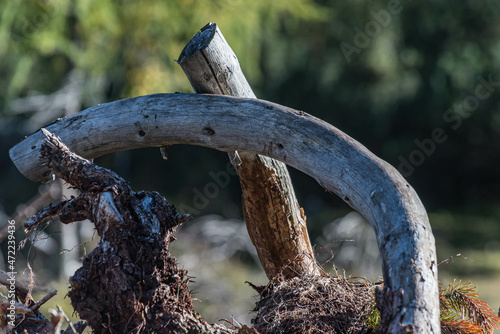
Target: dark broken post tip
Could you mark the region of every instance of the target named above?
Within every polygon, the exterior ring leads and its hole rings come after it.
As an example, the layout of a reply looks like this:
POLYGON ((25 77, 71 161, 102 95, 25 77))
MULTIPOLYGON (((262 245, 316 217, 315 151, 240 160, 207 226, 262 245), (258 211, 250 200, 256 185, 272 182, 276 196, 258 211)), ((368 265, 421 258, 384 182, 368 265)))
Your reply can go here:
POLYGON ((199 30, 202 32, 207 29, 211 27, 212 25, 216 25, 215 23, 209 22, 208 22, 206 25, 199 30))

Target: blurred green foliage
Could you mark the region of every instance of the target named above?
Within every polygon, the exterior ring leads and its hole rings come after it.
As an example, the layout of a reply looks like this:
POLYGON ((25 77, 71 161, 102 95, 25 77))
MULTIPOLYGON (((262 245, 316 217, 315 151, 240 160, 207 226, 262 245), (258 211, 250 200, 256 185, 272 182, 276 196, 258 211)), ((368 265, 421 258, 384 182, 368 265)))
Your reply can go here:
MULTIPOLYGON (((289 18, 314 21, 324 16, 317 5, 305 0, 281 1, 254 1, 250 2, 222 0, 178 1, 84 1, 53 0, 47 1, 4 2, 1 6, 2 20, 0 31, 0 53, 5 59, 1 66, 4 77, 2 91, 7 93, 3 100, 5 107, 11 99, 27 94, 31 90, 50 92, 58 88, 65 75, 72 68, 82 69, 91 81, 102 82, 115 86, 105 98, 112 99, 161 92, 171 92, 177 90, 191 90, 181 68, 171 60, 177 57, 189 38, 201 27, 211 21, 219 23, 236 52, 242 55, 240 59, 250 78, 255 80, 260 77, 259 62, 261 46, 261 36, 271 34, 277 39, 281 19, 289 18)), ((96 85, 89 93, 101 96, 103 87, 96 85)), ((8 113, 8 107, 2 111, 8 113)))
MULTIPOLYGON (((29 113, 18 114, 11 108, 16 99, 36 94, 49 94, 61 88, 69 72, 77 68, 84 75, 81 109, 113 100, 158 92, 193 92, 180 67, 174 62, 189 39, 208 22, 217 23, 238 57, 242 67, 258 97, 303 110, 333 124, 365 145, 377 155, 400 169, 403 160, 414 170, 406 175, 431 213, 431 223, 436 226, 438 245, 446 245, 441 259, 457 248, 462 250, 496 247, 500 236, 497 226, 500 219, 500 153, 500 2, 496 0, 422 1, 397 0, 345 1, 321 0, 185 0, 181 1, 39 0, 14 1, 0 0, 0 126, 2 139, 0 145, 0 205, 9 214, 36 193, 37 185, 23 178, 7 157, 7 150, 26 135, 25 125, 31 121, 29 113), (477 98, 477 88, 490 81, 489 96, 477 98), (441 129, 445 139, 439 143, 432 139, 435 129, 441 129)), ((169 161, 163 162, 157 149, 123 152, 96 160, 129 180, 135 189, 157 190, 173 203, 192 205, 194 192, 211 181, 209 173, 225 170, 227 155, 201 148, 174 147, 169 150, 169 161)), ((336 217, 325 218, 330 213, 348 209, 308 178, 291 170, 297 195, 307 214, 313 239, 321 232, 321 225, 336 217)), ((238 179, 233 178, 230 185, 206 206, 197 211, 201 214, 216 212, 228 216, 241 216, 238 179)))
POLYGON ((217 22, 237 55, 243 68, 259 97, 304 110, 337 126, 366 145, 377 154, 397 167, 404 160, 409 161, 413 152, 420 149, 414 142, 431 138, 433 129, 442 128, 446 140, 429 153, 415 157, 410 179, 431 209, 447 206, 496 202, 500 177, 494 166, 500 162, 497 148, 500 129, 499 94, 500 86, 500 3, 494 0, 468 1, 462 0, 453 4, 427 1, 419 2, 388 0, 339 2, 302 0, 283 1, 203 0, 161 2, 157 1, 74 1, 64 0, 11 2, 1 2, 0 47, 2 79, 0 113, 13 116, 9 105, 14 99, 36 92, 49 93, 59 89, 69 71, 76 68, 85 74, 82 108, 117 99, 160 92, 192 91, 181 69, 174 61, 190 37, 209 21, 217 22), (458 104, 465 104, 481 82, 478 77, 497 83, 489 97, 480 101, 473 111, 458 115, 462 121, 457 128, 446 112, 458 104), (348 45, 357 51, 346 54, 341 45, 348 45))

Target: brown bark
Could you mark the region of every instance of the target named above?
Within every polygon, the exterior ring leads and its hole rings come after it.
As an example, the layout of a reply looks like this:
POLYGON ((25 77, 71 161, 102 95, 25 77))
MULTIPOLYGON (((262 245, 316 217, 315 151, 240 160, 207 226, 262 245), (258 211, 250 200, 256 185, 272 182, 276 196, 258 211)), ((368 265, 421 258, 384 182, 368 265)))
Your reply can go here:
MULTIPOLYGON (((239 154, 238 162, 231 159, 239 177, 242 190, 243 212, 250 237, 257 250, 260 260, 269 279, 281 272, 286 277, 309 275, 319 275, 320 271, 316 264, 306 227, 306 218, 296 199, 290 176, 285 164, 268 157, 246 152, 230 153, 239 154)), ((216 24, 209 23, 191 39, 181 54, 178 61, 196 92, 254 98, 255 96, 240 67, 236 56, 216 24)))

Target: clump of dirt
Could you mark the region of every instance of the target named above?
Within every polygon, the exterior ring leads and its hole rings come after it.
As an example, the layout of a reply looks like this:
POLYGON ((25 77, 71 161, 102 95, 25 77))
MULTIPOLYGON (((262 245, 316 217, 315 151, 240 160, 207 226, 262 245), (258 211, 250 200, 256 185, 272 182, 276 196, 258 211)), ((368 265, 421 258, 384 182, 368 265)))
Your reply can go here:
POLYGON ((367 318, 374 310, 373 292, 374 286, 367 282, 354 282, 344 277, 324 274, 320 276, 306 276, 287 279, 280 275, 273 278, 267 286, 255 289, 260 292, 260 298, 255 307, 256 316, 252 321, 253 327, 262 334, 273 333, 360 333, 367 330, 366 325, 367 318))
POLYGON ((41 159, 53 173, 81 191, 79 196, 45 208, 24 224, 27 229, 37 229, 48 219, 57 216, 65 224, 87 219, 93 222, 100 238, 98 245, 84 260, 82 265, 70 279, 70 289, 68 295, 75 310, 88 324, 95 333, 209 333, 214 332, 225 333, 230 331, 206 323, 194 310, 187 272, 178 268, 176 260, 170 255, 168 248, 177 226, 187 220, 189 216, 177 214, 175 208, 156 192, 134 192, 125 180, 110 170, 100 167, 70 151, 59 138, 43 129, 46 139, 42 142, 41 159))
POLYGON ((144 193, 151 207, 162 207, 165 220, 156 226, 159 230, 154 233, 148 224, 140 224, 138 218, 135 224, 128 224, 127 228, 119 228, 119 223, 105 231, 98 246, 84 259, 83 264, 70 279, 71 288, 68 294, 75 309, 82 319, 86 319, 90 327, 97 333, 110 333, 117 329, 137 332, 141 332, 141 328, 156 331, 174 330, 174 324, 180 322, 180 315, 194 313, 191 295, 188 286, 189 278, 186 271, 178 268, 175 259, 171 257, 168 248, 174 228, 176 213, 158 194, 144 193))

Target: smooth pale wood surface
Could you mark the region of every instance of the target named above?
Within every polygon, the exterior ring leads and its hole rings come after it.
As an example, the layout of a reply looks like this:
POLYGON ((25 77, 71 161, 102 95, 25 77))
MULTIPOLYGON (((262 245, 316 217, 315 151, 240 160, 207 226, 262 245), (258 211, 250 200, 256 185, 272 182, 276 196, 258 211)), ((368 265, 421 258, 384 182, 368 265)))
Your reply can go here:
MULTIPOLYGON (((255 246, 263 267, 269 280, 280 273, 289 278, 299 276, 320 274, 310 242, 303 213, 300 209, 286 165, 272 158, 251 153, 239 152, 240 163, 233 163, 239 177, 243 195, 242 196, 243 211, 247 228, 251 239, 255 246)), ((177 61, 182 68, 196 92, 252 98, 256 97, 243 73, 236 56, 216 24, 209 23, 189 41, 177 61)))
MULTIPOLYGON (((384 305, 383 326, 391 333, 402 333, 409 329, 416 333, 440 333, 436 254, 434 239, 425 209, 416 193, 396 169, 373 154, 361 144, 333 126, 308 114, 265 101, 224 96, 193 94, 155 94, 99 105, 58 121, 46 127, 49 131, 59 136, 72 151, 86 158, 92 158, 119 151, 144 147, 158 147, 179 144, 199 145, 227 152, 239 150, 268 156, 281 161, 311 176, 327 190, 335 193, 365 217, 375 230, 381 255, 385 287, 378 301, 384 305)), ((49 170, 40 163, 41 132, 38 131, 10 149, 10 157, 22 174, 34 181, 49 181, 49 170)))

